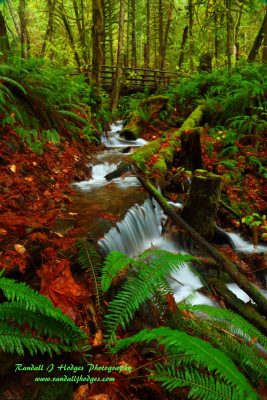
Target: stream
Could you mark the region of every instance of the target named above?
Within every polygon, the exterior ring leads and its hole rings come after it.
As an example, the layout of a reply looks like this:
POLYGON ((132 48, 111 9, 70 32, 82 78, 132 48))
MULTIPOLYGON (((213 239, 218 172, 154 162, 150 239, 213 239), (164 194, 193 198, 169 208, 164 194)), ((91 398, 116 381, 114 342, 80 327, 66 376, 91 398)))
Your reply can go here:
MULTIPOLYGON (((73 183, 72 188, 76 194, 73 198, 73 202, 70 212, 78 216, 76 218, 81 226, 85 227, 88 233, 88 237, 95 241, 97 238, 99 247, 103 255, 113 250, 118 250, 130 256, 136 255, 151 247, 176 252, 186 252, 183 248, 171 239, 162 235, 162 225, 166 218, 158 204, 146 195, 136 177, 129 172, 123 177, 115 179, 111 182, 106 182, 105 175, 114 170, 128 153, 124 153, 125 149, 131 152, 136 147, 144 145, 146 141, 142 139, 135 141, 128 141, 120 138, 119 133, 122 128, 122 121, 111 125, 111 130, 102 137, 102 142, 107 149, 92 156, 91 164, 87 166, 92 169, 92 180, 73 183)), ((170 277, 170 282, 176 302, 184 301, 193 304, 205 304, 219 306, 213 301, 197 291, 203 286, 198 276, 185 264, 170 277)), ((236 251, 247 252, 267 252, 267 246, 261 245, 255 248, 252 244, 246 241, 237 233, 227 233, 233 241, 236 251)), ((240 299, 246 302, 251 300, 234 282, 227 285, 240 299)), ((175 207, 181 208, 181 203, 170 203, 175 207)))

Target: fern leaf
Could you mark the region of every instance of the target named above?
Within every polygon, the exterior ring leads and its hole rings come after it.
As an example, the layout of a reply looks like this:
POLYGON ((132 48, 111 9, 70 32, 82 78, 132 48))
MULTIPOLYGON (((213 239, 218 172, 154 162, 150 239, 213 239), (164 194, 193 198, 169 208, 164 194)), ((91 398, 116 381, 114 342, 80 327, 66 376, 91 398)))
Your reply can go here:
POLYGON ((181 308, 196 313, 205 313, 206 317, 214 321, 223 321, 230 331, 242 337, 247 340, 251 340, 252 338, 256 338, 261 345, 267 349, 267 339, 260 331, 247 321, 239 315, 230 310, 226 309, 218 308, 212 306, 204 305, 181 305, 180 309, 181 308))
POLYGON ((18 89, 23 93, 26 95, 27 93, 24 87, 16 81, 12 79, 5 76, 0 76, 0 81, 8 83, 8 84, 13 86, 18 89))
POLYGON ((75 325, 73 321, 64 314, 61 309, 55 308, 51 302, 47 297, 43 296, 29 287, 26 283, 22 282, 17 282, 11 279, 0 276, 0 288, 3 292, 8 301, 14 302, 27 312, 40 312, 40 314, 46 317, 51 318, 63 325, 64 325, 64 329, 70 336, 77 337, 85 336, 85 334, 75 325))
POLYGON ((114 278, 123 270, 127 269, 126 267, 130 265, 130 264, 134 262, 134 260, 130 258, 126 255, 118 251, 112 251, 106 257, 102 271, 101 283, 102 289, 103 292, 107 292, 110 287, 114 278))
POLYGON ((22 356, 25 354, 25 349, 27 349, 31 356, 36 355, 39 350, 42 354, 47 353, 52 357, 53 353, 59 354, 63 351, 72 351, 71 347, 69 347, 60 343, 47 342, 40 338, 32 336, 28 333, 24 334, 17 328, 11 326, 5 323, 1 323, 0 328, 0 348, 5 352, 12 353, 16 353, 22 356))
POLYGON ((86 119, 80 116, 74 112, 66 110, 59 110, 58 113, 71 119, 75 121, 81 122, 86 125, 89 122, 86 119))
POLYGON ((230 358, 229 358, 222 352, 214 348, 210 343, 195 337, 189 335, 184 332, 168 329, 170 328, 163 327, 150 330, 143 330, 131 337, 118 341, 112 351, 116 352, 123 348, 136 343, 144 341, 146 342, 157 341, 159 345, 163 345, 167 353, 171 356, 177 356, 178 362, 180 365, 182 356, 186 359, 186 365, 190 365, 195 366, 199 370, 205 370, 216 375, 216 379, 219 380, 232 387, 238 395, 237 399, 249 399, 251 400, 258 399, 258 397, 244 376, 237 368, 230 358))
POLYGON ((188 398, 207 400, 224 400, 228 399, 235 400, 242 400, 235 392, 235 391, 231 386, 221 382, 216 381, 213 377, 206 374, 201 373, 195 369, 189 368, 185 370, 180 369, 180 370, 166 367, 160 364, 156 364, 155 372, 152 372, 151 378, 161 382, 164 387, 171 391, 179 387, 189 387, 190 389, 188 394, 188 398))
POLYGON ((134 260, 134 265, 139 267, 138 275, 129 277, 127 282, 123 286, 120 292, 109 304, 108 313, 105 318, 105 322, 107 330, 108 342, 111 343, 114 341, 116 332, 120 324, 125 329, 127 324, 129 324, 138 308, 152 297, 160 288, 166 287, 165 281, 166 276, 178 268, 185 262, 191 261, 194 257, 184 254, 174 254, 167 251, 159 250, 148 250, 141 255, 138 260, 134 260), (144 263, 149 261, 149 264, 144 263))
POLYGON ((96 250, 90 243, 84 240, 79 240, 76 244, 78 251, 78 261, 82 268, 86 269, 93 282, 93 293, 96 297, 97 305, 100 313, 101 307, 101 301, 100 278, 100 274, 101 262, 99 253, 96 250))

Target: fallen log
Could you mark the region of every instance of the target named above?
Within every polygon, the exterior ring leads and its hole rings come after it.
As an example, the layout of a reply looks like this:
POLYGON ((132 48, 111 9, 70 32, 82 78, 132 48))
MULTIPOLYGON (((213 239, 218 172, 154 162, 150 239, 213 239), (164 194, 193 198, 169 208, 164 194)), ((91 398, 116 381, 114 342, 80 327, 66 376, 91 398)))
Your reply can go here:
POLYGON ((265 334, 267 334, 267 321, 257 310, 251 303, 246 303, 239 299, 232 291, 228 289, 226 285, 218 279, 214 278, 208 279, 208 284, 217 292, 221 295, 226 304, 234 308, 237 312, 265 334))
POLYGON ((202 249, 216 261, 224 271, 228 273, 231 278, 237 283, 239 287, 245 291, 248 295, 257 305, 260 310, 267 316, 267 300, 255 286, 246 279, 239 271, 235 264, 228 260, 221 252, 217 250, 211 245, 200 235, 182 218, 178 215, 168 203, 164 197, 163 197, 149 180, 138 175, 138 178, 144 187, 153 197, 159 204, 163 210, 165 214, 171 218, 174 223, 181 227, 192 237, 194 241, 200 245, 202 249))
MULTIPOLYGON (((124 160, 125 163, 136 166, 141 171, 145 171, 151 173, 155 173, 163 177, 167 174, 168 168, 173 162, 176 155, 176 150, 180 143, 180 136, 185 131, 195 129, 200 123, 203 115, 204 107, 205 106, 199 105, 184 122, 178 130, 174 132, 166 133, 164 137, 151 142, 149 144, 145 145, 138 149, 124 160), (157 159, 148 171, 147 161, 153 156, 157 155, 157 159)), ((117 177, 122 175, 123 171, 118 171, 113 175, 117 177)))

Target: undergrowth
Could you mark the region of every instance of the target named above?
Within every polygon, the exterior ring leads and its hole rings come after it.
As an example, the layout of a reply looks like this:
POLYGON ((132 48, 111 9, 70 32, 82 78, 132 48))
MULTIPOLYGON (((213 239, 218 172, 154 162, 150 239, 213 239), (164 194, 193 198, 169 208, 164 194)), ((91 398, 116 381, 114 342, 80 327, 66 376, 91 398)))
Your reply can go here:
POLYGON ((32 58, 24 60, 14 58, 9 60, 7 64, 0 64, 0 112, 2 116, 2 128, 9 124, 18 133, 22 141, 28 145, 35 152, 42 153, 43 147, 48 140, 57 145, 61 139, 65 137, 76 139, 86 139, 90 141, 99 142, 99 135, 108 121, 109 115, 105 107, 100 108, 95 112, 96 104, 101 102, 101 98, 96 95, 82 74, 75 74, 72 69, 61 67, 40 59, 32 58))

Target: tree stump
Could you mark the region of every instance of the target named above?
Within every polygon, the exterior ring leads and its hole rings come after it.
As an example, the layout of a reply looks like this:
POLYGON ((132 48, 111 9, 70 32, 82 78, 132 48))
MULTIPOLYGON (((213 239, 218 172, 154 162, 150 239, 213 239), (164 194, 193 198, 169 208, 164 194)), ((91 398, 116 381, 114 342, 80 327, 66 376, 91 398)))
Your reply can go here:
POLYGON ((181 135, 181 163, 183 167, 187 170, 194 171, 194 170, 203 168, 203 164, 201 155, 201 151, 200 134, 201 128, 197 128, 189 130, 183 131, 181 135))
POLYGON ((214 234, 215 218, 220 200, 221 186, 221 177, 203 170, 196 170, 193 176, 189 193, 187 200, 181 214, 182 218, 190 224, 194 229, 208 241, 212 241, 214 234))

